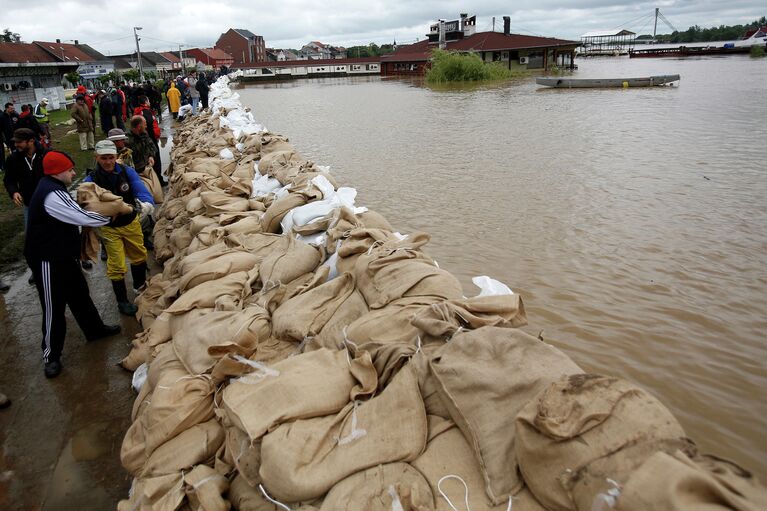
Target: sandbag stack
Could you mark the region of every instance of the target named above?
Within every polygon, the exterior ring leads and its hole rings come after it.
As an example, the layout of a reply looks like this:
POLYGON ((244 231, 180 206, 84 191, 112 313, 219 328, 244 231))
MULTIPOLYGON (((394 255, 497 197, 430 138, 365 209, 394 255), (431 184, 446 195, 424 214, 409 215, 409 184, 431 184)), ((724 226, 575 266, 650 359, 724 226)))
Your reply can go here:
POLYGON ((384 217, 355 204, 356 190, 339 186, 327 169, 302 157, 286 138, 266 131, 241 104, 224 76, 211 87, 211 111, 184 121, 175 136, 168 190, 154 229, 155 256, 164 270, 150 279, 137 300, 142 327, 122 365, 133 373, 137 397, 121 452, 122 463, 134 478, 129 498, 119 503, 118 510, 379 510, 426 511, 455 509, 468 501, 470 509, 559 510, 628 509, 764 508, 765 490, 741 468, 700 454, 671 414, 657 399, 627 381, 585 373, 561 351, 517 329, 527 323, 522 299, 502 284, 482 277, 480 294, 467 297, 459 282, 423 251, 430 238, 426 233, 398 234, 384 217))

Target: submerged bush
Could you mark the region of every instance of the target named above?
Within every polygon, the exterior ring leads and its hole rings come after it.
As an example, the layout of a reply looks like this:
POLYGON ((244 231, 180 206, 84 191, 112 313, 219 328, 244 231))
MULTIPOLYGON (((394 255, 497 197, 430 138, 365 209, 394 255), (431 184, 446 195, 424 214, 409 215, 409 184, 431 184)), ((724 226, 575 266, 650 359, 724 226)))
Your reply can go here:
POLYGON ((463 54, 441 50, 435 50, 432 54, 431 67, 426 74, 426 82, 431 83, 441 83, 456 82, 502 80, 513 77, 515 73, 508 69, 502 64, 497 62, 485 64, 476 53, 463 54))
POLYGON ((761 46, 753 45, 755 46, 751 46, 750 52, 750 56, 753 57, 764 57, 765 55, 765 49, 761 46))

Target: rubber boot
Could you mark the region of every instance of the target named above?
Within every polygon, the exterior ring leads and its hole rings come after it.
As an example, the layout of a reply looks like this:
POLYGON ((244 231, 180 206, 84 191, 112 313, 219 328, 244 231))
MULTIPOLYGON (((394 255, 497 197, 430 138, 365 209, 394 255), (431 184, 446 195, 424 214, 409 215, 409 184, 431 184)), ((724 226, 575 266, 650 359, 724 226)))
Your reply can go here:
POLYGON ((131 265, 131 272, 133 283, 133 288, 136 293, 138 293, 140 289, 145 283, 148 269, 146 262, 144 262, 139 264, 131 265))
POLYGON ((113 280, 112 283, 113 288, 117 301, 119 312, 124 315, 133 316, 137 313, 137 307, 128 301, 126 285, 124 279, 117 281, 113 280))

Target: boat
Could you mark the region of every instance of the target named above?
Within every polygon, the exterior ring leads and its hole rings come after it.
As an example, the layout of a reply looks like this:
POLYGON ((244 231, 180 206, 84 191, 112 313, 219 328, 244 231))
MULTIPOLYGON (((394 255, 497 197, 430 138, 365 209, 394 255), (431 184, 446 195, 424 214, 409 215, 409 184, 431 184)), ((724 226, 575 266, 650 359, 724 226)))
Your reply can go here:
POLYGON ((618 88, 641 87, 659 86, 671 84, 680 80, 680 75, 662 75, 634 78, 613 78, 591 79, 566 78, 550 77, 537 77, 535 82, 539 85, 557 88, 618 88))

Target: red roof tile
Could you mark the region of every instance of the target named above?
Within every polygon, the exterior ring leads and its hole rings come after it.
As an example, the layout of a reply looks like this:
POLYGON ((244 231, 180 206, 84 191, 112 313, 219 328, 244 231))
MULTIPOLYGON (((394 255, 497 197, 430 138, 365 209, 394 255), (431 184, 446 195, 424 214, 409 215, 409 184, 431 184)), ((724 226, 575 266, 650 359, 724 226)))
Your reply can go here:
POLYGON ((98 60, 80 49, 77 45, 69 43, 46 42, 42 41, 34 41, 33 43, 41 48, 48 53, 55 57, 57 60, 67 62, 93 62, 98 60))
POLYGON ((382 57, 365 57, 361 58, 332 59, 298 60, 275 61, 263 62, 258 62, 247 64, 236 64, 234 67, 238 69, 261 68, 266 67, 289 67, 335 65, 365 64, 376 63, 380 63, 382 57))
POLYGON ((0 43, 0 63, 21 63, 34 62, 51 63, 58 62, 59 59, 56 59, 37 45, 29 43, 0 43))
POLYGON ((171 52, 161 52, 160 54, 164 57, 169 61, 175 63, 179 63, 182 61, 181 60, 178 56, 171 52))

